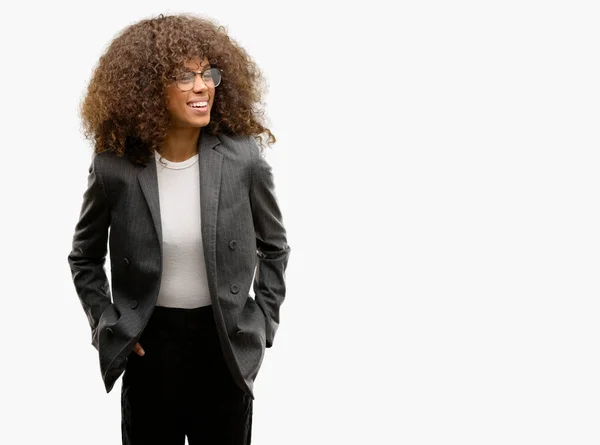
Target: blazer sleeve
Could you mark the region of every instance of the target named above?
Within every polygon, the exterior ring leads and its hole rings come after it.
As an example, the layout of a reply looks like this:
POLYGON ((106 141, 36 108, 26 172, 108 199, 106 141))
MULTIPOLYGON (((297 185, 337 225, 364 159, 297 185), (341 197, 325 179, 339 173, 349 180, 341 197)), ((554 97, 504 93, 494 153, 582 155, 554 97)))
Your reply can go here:
POLYGON ((274 180, 271 167, 261 154, 255 139, 251 135, 250 140, 252 159, 252 173, 250 189, 250 199, 253 222, 256 235, 256 242, 258 261, 253 287, 256 302, 262 310, 266 319, 266 348, 272 347, 274 339, 280 320, 280 307, 284 300, 286 291, 285 272, 291 250, 287 243, 286 234, 281 213, 275 191, 274 180))
POLYGON ((75 231, 72 242, 72 250, 68 256, 68 260, 75 288, 82 306, 86 314, 91 330, 93 347, 98 348, 97 328, 101 314, 111 303, 111 292, 104 266, 107 250, 108 231, 110 224, 110 210, 106 191, 103 186, 101 175, 99 169, 99 160, 98 155, 94 153, 89 169, 87 188, 84 193, 79 219, 75 227, 75 231))

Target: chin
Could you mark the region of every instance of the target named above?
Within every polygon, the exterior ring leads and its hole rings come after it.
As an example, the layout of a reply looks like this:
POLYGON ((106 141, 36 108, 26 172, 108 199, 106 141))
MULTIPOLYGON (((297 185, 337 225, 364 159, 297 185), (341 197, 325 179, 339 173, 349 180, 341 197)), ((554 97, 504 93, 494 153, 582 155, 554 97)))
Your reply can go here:
POLYGON ((204 122, 200 121, 202 122, 195 121, 197 122, 190 122, 190 126, 192 126, 198 128, 206 127, 210 122, 210 120, 205 120, 204 122))
POLYGON ((205 116, 185 116, 185 122, 186 122, 190 125, 198 126, 199 125, 203 125, 201 126, 207 125, 210 121, 210 115, 208 114, 205 116))

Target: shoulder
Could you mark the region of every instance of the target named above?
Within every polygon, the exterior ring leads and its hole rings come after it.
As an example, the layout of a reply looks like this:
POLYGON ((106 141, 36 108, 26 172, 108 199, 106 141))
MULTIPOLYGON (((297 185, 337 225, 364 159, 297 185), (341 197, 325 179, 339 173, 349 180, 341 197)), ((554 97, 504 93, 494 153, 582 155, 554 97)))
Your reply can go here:
POLYGON ((119 160, 125 157, 119 158, 115 152, 108 151, 96 152, 92 153, 92 159, 91 163, 94 168, 95 169, 100 172, 104 171, 112 165, 116 163, 123 162, 119 160))
POLYGON ((115 152, 108 150, 101 152, 92 153, 92 165, 101 172, 108 172, 117 169, 135 169, 137 165, 129 159, 129 158, 126 154, 119 156, 115 152))
POLYGON ((230 149, 247 153, 249 155, 259 151, 255 136, 249 135, 231 135, 221 134, 217 136, 221 143, 221 144, 230 149))
POLYGON ((89 172, 94 169, 94 174, 98 176, 100 181, 108 192, 117 189, 127 183, 135 182, 138 174, 143 167, 138 165, 131 161, 127 155, 118 156, 114 151, 105 151, 93 154, 89 172))
POLYGON ((218 151, 228 158, 235 159, 250 164, 256 162, 256 158, 260 154, 260 150, 254 136, 244 135, 231 135, 221 134, 217 136, 220 142, 218 149, 218 151))

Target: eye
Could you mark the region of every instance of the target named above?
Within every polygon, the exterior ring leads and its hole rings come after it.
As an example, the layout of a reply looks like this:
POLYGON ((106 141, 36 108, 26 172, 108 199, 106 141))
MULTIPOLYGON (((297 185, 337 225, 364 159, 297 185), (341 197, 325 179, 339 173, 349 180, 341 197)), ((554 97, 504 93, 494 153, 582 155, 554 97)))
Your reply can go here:
POLYGON ((184 72, 186 73, 182 73, 177 76, 177 80, 180 82, 193 82, 194 78, 194 73, 190 72, 184 72))

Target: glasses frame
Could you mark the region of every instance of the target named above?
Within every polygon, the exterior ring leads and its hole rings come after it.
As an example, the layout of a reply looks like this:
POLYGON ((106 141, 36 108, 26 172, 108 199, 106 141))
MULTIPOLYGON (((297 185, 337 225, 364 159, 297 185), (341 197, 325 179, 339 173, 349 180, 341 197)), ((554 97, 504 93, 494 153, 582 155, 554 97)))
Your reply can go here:
POLYGON ((185 92, 189 91, 193 89, 196 81, 196 76, 199 75, 201 76, 203 82, 207 85, 203 78, 203 74, 208 71, 215 69, 219 72, 219 83, 214 86, 215 89, 221 84, 223 76, 223 70, 214 66, 201 71, 195 71, 189 69, 184 72, 189 73, 194 73, 194 78, 189 89, 183 89, 179 87, 179 81, 176 76, 173 76, 175 85, 180 91, 185 92))

